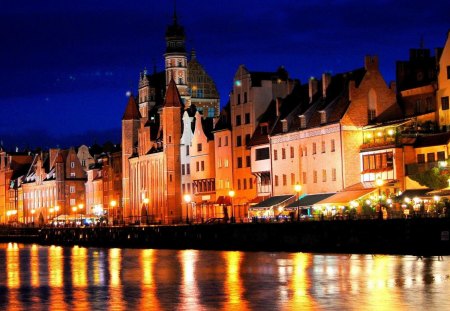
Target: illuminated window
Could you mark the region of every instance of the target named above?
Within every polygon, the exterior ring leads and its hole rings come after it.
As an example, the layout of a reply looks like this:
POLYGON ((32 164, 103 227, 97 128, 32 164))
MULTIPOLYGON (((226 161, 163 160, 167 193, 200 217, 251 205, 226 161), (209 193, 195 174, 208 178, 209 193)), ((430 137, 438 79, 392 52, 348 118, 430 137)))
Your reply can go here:
POLYGON ((324 168, 322 171, 322 182, 326 182, 327 180, 327 176, 326 171, 324 168))
POLYGON ((70 193, 75 193, 75 186, 70 186, 70 193))

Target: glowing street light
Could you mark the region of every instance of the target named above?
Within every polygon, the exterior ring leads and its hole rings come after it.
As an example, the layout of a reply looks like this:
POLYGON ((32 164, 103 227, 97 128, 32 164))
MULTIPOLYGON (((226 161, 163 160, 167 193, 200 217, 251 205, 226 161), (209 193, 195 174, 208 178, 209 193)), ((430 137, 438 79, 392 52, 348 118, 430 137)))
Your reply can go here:
POLYGON ((231 201, 232 212, 231 223, 235 223, 234 210, 233 197, 235 196, 235 192, 234 190, 230 190, 228 193, 229 197, 230 197, 231 201))
POLYGON ((191 196, 189 194, 185 194, 183 197, 186 204, 186 223, 189 224, 189 215, 188 208, 189 204, 191 201, 191 196))
POLYGON ((379 178, 377 178, 375 182, 377 187, 378 187, 378 201, 379 213, 378 218, 381 219, 383 218, 383 214, 381 204, 381 187, 384 183, 384 182, 380 176, 379 178))

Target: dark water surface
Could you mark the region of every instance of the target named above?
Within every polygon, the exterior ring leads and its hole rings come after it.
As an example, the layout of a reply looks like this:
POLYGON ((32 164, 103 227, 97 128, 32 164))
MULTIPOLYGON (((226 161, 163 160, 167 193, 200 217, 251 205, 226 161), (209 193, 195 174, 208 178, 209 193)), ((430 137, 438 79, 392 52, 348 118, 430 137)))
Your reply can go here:
POLYGON ((0 245, 0 310, 420 310, 450 310, 450 257, 419 258, 411 256, 384 256, 287 253, 136 249, 112 249, 26 245, 11 243, 0 245))

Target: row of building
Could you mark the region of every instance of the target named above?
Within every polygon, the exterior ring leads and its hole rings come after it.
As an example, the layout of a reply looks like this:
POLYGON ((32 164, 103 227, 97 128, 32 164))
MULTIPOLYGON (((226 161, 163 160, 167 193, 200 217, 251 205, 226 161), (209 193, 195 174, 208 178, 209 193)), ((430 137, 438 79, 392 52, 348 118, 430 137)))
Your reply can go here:
POLYGON ((316 206, 321 212, 336 213, 353 208, 361 213, 365 204, 370 207, 411 190, 432 191, 414 181, 414 176, 447 160, 450 134, 450 39, 432 54, 428 48, 411 49, 409 60, 397 62, 396 82, 387 85, 380 72, 377 56, 366 56, 361 68, 338 74, 325 73, 319 78, 310 78, 306 83, 290 78, 287 70, 282 67, 273 72, 254 72, 241 65, 235 75, 229 101, 220 112, 219 96, 214 82, 197 60, 195 52, 187 56, 184 30, 175 16, 166 33, 165 69, 161 72, 140 72, 137 94, 129 97, 122 120, 122 146, 106 146, 102 151, 84 146, 74 149, 22 154, 0 151, 0 222, 45 222, 60 216, 65 219, 82 215, 103 215, 110 221, 177 223, 183 221, 201 221, 211 218, 237 218, 242 220, 254 217, 300 216, 302 207, 316 206))

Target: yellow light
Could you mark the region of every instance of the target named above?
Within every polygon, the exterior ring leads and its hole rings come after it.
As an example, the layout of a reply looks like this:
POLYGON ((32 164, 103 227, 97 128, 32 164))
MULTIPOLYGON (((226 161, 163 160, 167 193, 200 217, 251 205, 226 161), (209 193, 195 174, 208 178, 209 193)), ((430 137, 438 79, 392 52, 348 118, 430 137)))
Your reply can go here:
POLYGON ((406 201, 404 202, 408 204, 412 201, 411 200, 409 197, 405 197, 404 201, 406 201))
POLYGON ((377 178, 375 182, 378 187, 381 187, 382 186, 384 182, 381 178, 377 178))
POLYGON ((228 194, 229 194, 230 197, 234 197, 235 195, 235 191, 234 190, 230 190, 228 194))
POLYGON ((143 200, 144 204, 148 204, 149 203, 149 199, 148 198, 144 198, 143 200))
POLYGON ((112 200, 110 203, 111 206, 114 207, 118 204, 117 203, 115 200, 112 200))
POLYGON ((73 206, 72 209, 73 212, 76 212, 77 211, 77 207, 75 206, 73 206))
POLYGON ((34 214, 35 213, 35 209, 32 209, 31 212, 31 214, 34 214))
POLYGON ((433 197, 434 201, 438 202, 440 199, 440 197, 436 195, 433 197))
POLYGON ((392 136, 394 134, 394 130, 393 129, 389 129, 388 131, 388 135, 392 136))
POLYGON ((370 133, 368 133, 367 136, 367 138, 372 138, 372 134, 370 133))
POLYGON ((84 206, 81 202, 78 206, 79 211, 80 210, 84 208, 84 206))
POLYGON ((191 201, 191 196, 189 194, 185 194, 183 197, 185 202, 188 203, 192 202, 191 201))
POLYGON ((300 184, 296 184, 294 187, 295 192, 299 193, 302 189, 302 186, 300 184))
POLYGON ((60 208, 59 206, 55 206, 54 208, 55 212, 58 212, 60 208))
POLYGON ((382 132, 377 132, 377 136, 380 137, 382 137, 383 133, 382 135, 382 132))

